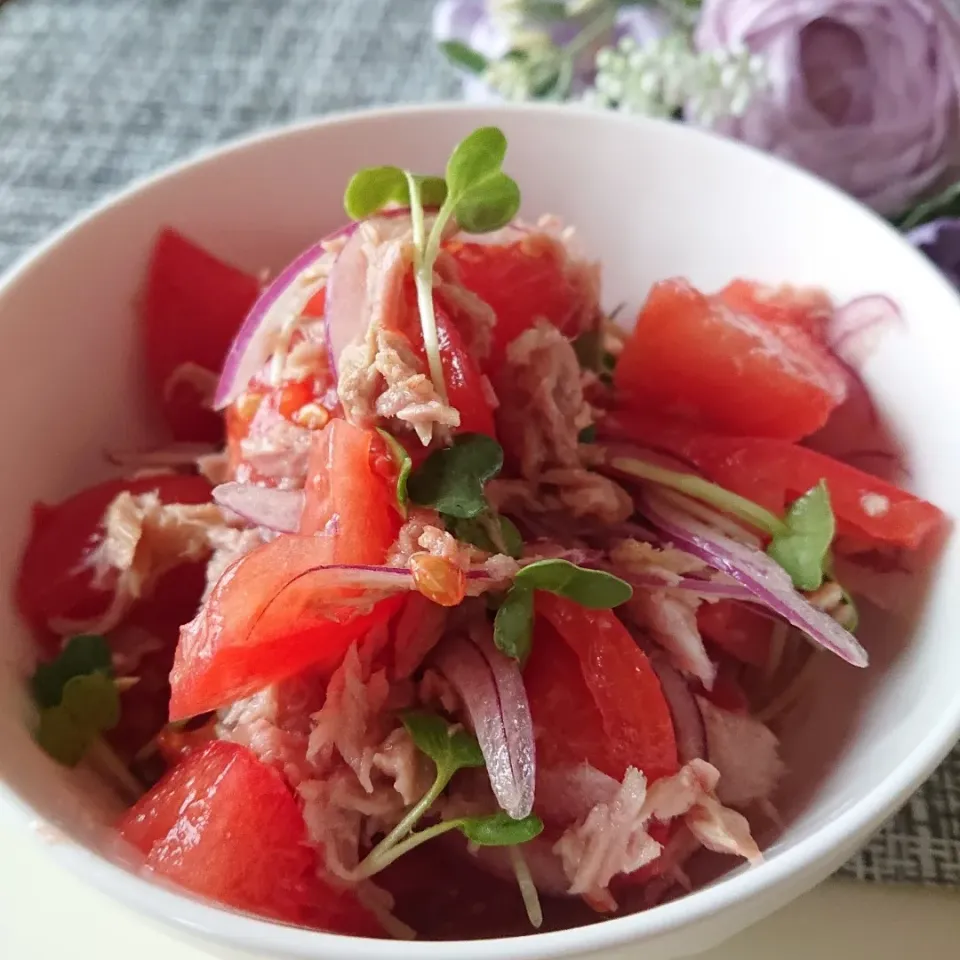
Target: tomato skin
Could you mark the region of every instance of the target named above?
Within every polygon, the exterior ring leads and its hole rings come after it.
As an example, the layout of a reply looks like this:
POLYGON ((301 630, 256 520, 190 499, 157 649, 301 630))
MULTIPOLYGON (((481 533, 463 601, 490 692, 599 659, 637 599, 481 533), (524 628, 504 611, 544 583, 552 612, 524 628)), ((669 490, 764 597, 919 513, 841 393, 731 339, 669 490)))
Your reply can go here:
MULTIPOLYGON (((659 682, 647 658, 611 610, 588 610, 573 602, 539 591, 535 598, 538 621, 543 618, 566 647, 574 653, 582 680, 597 713, 587 709, 572 689, 565 704, 554 687, 549 717, 541 710, 544 729, 544 756, 576 763, 576 754, 620 781, 629 765, 637 766, 652 781, 675 773, 679 767, 673 721, 659 682), (572 749, 565 746, 552 733, 551 718, 572 736, 572 749), (594 739, 603 731, 599 742, 594 739)), ((556 653, 560 648, 538 624, 534 645, 535 650, 525 671, 525 680, 532 669, 544 669, 539 656, 545 652, 556 653)), ((537 726, 537 708, 531 700, 531 711, 537 726)), ((569 663, 561 668, 572 677, 569 663)))
POLYGON ((209 501, 212 487, 203 477, 182 475, 156 475, 132 480, 119 479, 106 481, 88 488, 54 506, 39 505, 35 506, 33 527, 20 564, 16 588, 17 605, 24 618, 39 627, 56 618, 85 619, 96 617, 105 610, 111 599, 111 583, 95 585, 93 571, 82 564, 100 530, 105 511, 115 497, 126 490, 135 495, 155 491, 164 503, 202 504, 209 501))
POLYGON ((148 375, 153 394, 160 400, 162 411, 176 441, 217 442, 222 436, 222 422, 219 416, 202 408, 196 388, 185 383, 167 391, 167 384, 176 369, 187 362, 218 375, 228 349, 244 318, 259 295, 259 284, 255 278, 221 261, 171 228, 164 228, 157 237, 149 266, 141 320, 148 375))
POLYGON ((539 240, 521 240, 509 244, 493 245, 455 241, 449 242, 443 247, 456 261, 460 283, 487 303, 495 312, 497 320, 493 333, 493 351, 485 366, 494 371, 502 361, 507 345, 532 326, 538 317, 543 317, 563 332, 571 332, 582 304, 582 299, 568 273, 565 253, 560 244, 539 240))
POLYGON ((360 936, 382 936, 379 925, 350 892, 335 890, 317 874, 317 855, 306 843, 306 829, 298 803, 278 772, 263 764, 245 747, 223 742, 215 742, 192 752, 127 812, 118 825, 120 835, 145 856, 147 868, 199 895, 241 910, 289 923, 360 936))
POLYGON ((857 538, 915 549, 947 525, 947 517, 937 507, 889 483, 811 449, 775 439, 726 437, 707 433, 688 425, 647 417, 634 412, 618 412, 606 418, 601 427, 603 437, 626 439, 679 457, 714 482, 780 514, 789 503, 822 481, 826 481, 839 531, 857 538), (870 495, 881 498, 881 509, 871 509, 870 495))
POLYGON ((382 438, 373 430, 366 430, 335 418, 313 438, 300 532, 306 535, 318 534, 330 542, 330 563, 367 564, 382 564, 399 531, 401 519, 396 503, 395 483, 396 474, 382 438))
POLYGON ((239 559, 226 571, 192 622, 182 627, 171 674, 170 720, 181 720, 220 708, 312 666, 320 676, 330 677, 352 643, 361 640, 374 627, 389 620, 403 602, 400 596, 386 598, 367 610, 349 602, 352 591, 326 583, 318 569, 343 560, 331 561, 331 542, 325 537, 282 535, 239 559))
POLYGON ((771 324, 744 313, 735 312, 720 301, 706 297, 683 280, 669 280, 654 285, 620 357, 613 377, 620 404, 641 411, 651 407, 716 432, 738 435, 769 436, 793 441, 817 431, 846 396, 847 380, 843 368, 799 326, 771 324))

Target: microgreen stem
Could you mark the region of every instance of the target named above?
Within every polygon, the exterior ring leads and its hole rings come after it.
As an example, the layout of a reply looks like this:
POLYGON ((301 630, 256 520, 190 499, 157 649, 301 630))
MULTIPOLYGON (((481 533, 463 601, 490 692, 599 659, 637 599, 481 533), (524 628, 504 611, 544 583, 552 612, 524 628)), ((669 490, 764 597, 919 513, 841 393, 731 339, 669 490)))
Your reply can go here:
POLYGON ((507 851, 531 925, 536 929, 541 928, 543 921, 543 913, 537 890, 525 858, 519 848, 515 846, 509 846, 507 851))
MULTIPOLYGON (((410 195, 410 211, 414 245, 414 277, 423 338, 431 379, 437 393, 443 402, 447 403, 447 395, 440 354, 437 327, 433 301, 433 264, 436 258, 436 252, 430 253, 434 238, 438 231, 442 235, 442 219, 446 203, 438 214, 429 238, 426 235, 423 210, 418 182, 412 173, 405 171, 410 195)), ((439 251, 439 239, 435 248, 439 251)))
MULTIPOLYGON (((378 843, 359 866, 358 870, 364 870, 366 865, 372 862, 381 860, 397 844, 407 836, 419 820, 442 793, 451 778, 449 775, 441 775, 438 771, 438 775, 433 785, 424 795, 405 815, 389 834, 378 843)), ((381 868, 376 866, 375 872, 381 868)), ((366 877, 372 874, 364 873, 366 877)))
POLYGON ((615 8, 604 7, 597 16, 584 27, 563 49, 568 56, 572 60, 583 50, 609 30, 615 25, 617 12, 615 8))
POLYGON ((376 874, 407 853, 424 843, 434 838, 459 827, 466 823, 465 817, 441 822, 423 830, 408 836, 405 840, 376 856, 376 850, 366 857, 353 874, 356 879, 366 879, 376 874))
POLYGON ((657 484, 679 492, 739 518, 772 536, 782 535, 787 532, 787 527, 781 519, 763 507, 720 486, 695 475, 677 472, 635 458, 613 457, 608 461, 611 468, 626 475, 657 484))

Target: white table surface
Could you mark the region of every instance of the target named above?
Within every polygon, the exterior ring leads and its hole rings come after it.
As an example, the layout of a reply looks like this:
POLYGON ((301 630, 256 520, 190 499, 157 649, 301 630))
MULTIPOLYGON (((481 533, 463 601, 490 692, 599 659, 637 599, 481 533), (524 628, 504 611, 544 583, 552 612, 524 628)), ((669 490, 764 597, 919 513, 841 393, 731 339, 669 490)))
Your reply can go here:
MULTIPOLYGON (((825 885, 748 932, 702 956, 702 960, 931 960, 960 958, 960 894, 911 888, 878 887, 835 881, 825 885)), ((186 945, 143 923, 135 914, 117 906, 47 860, 35 840, 15 834, 8 823, 0 822, 0 959, 11 960, 130 960, 212 960, 204 949, 186 945)), ((640 952, 628 949, 609 954, 609 960, 640 959, 640 952)))

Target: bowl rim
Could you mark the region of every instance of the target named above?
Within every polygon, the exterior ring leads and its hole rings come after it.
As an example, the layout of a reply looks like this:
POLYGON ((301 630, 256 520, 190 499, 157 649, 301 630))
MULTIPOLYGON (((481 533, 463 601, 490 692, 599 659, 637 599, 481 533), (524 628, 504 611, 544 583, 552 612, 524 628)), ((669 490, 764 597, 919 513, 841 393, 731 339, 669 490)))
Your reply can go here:
MULTIPOLYGON (((516 960, 538 960, 603 950, 677 933, 683 928, 707 922, 730 908, 795 881, 795 893, 802 892, 827 875, 837 852, 852 846, 909 798, 943 759, 960 736, 960 693, 945 706, 939 722, 929 729, 905 762, 889 771, 879 784, 801 842, 758 867, 740 868, 710 886, 649 911, 617 917, 589 926, 509 938, 450 941, 402 941, 357 938, 280 924, 241 913, 145 878, 66 838, 51 840, 46 821, 0 778, 0 811, 10 812, 44 849, 72 874, 141 914, 189 933, 218 940, 242 951, 280 951, 284 956, 312 958, 340 956, 354 960, 442 960, 455 952, 460 960, 492 960, 508 942, 516 960), (819 863, 823 870, 810 879, 819 863)), ((711 131, 666 120, 599 111, 582 105, 531 103, 518 104, 442 102, 345 110, 267 128, 207 147, 139 178, 76 214, 51 236, 19 257, 0 277, 0 298, 42 264, 43 260, 75 232, 112 209, 135 201, 143 191, 189 170, 230 155, 312 130, 427 116, 521 114, 591 118, 604 124, 646 127, 660 136, 708 140, 710 150, 751 154, 832 194, 834 201, 857 209, 899 240, 906 255, 915 257, 930 281, 958 298, 947 280, 885 220, 830 183, 775 156, 711 131)), ((793 898, 788 891, 776 908, 793 898)))

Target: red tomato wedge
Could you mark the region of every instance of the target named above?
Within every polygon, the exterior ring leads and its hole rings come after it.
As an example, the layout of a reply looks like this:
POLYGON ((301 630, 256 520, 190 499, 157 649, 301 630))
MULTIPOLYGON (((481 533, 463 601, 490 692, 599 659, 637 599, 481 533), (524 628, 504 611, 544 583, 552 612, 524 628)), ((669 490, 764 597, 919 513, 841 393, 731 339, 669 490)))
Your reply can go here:
POLYGON ((106 509, 116 496, 124 491, 139 494, 155 491, 164 503, 200 504, 210 501, 211 487, 207 480, 196 476, 158 475, 134 480, 110 480, 88 488, 55 506, 37 505, 34 510, 32 531, 19 568, 16 590, 17 603, 22 614, 31 623, 41 627, 53 618, 85 619, 94 617, 106 610, 112 595, 112 583, 95 584, 93 571, 84 565, 84 561, 98 535, 106 509))
POLYGON ((716 298, 734 310, 778 327, 793 327, 801 329, 816 341, 823 341, 826 332, 825 327, 831 316, 833 309, 830 299, 824 292, 814 288, 770 287, 743 278, 734 280, 716 294, 716 298))
POLYGON ((566 256, 560 244, 521 240, 507 245, 488 245, 455 241, 447 243, 444 248, 456 261, 460 282, 487 303, 495 312, 498 320, 494 329, 493 352, 487 364, 494 370, 501 360, 507 345, 543 316, 563 332, 573 323, 582 305, 582 295, 571 280, 567 267, 566 256))
MULTIPOLYGON (((434 294, 434 309, 441 363, 449 402, 460 414, 460 423, 454 432, 459 433, 477 432, 495 437, 494 416, 481 381, 481 371, 468 349, 458 326, 455 304, 446 302, 441 296, 434 294)), ((405 308, 397 319, 399 330, 407 339, 426 370, 427 362, 413 279, 404 284, 405 308)))
POLYGON ((713 481, 776 512, 782 512, 785 506, 824 479, 827 484, 840 531, 878 542, 914 549, 947 524, 947 517, 937 507, 891 484, 813 450, 779 440, 759 438, 737 438, 706 434, 686 425, 657 420, 633 412, 609 416, 601 428, 604 436, 626 438, 681 458, 713 481))
MULTIPOLYGON (((591 751, 599 762, 594 765, 620 780, 628 765, 637 766, 651 781, 673 773, 678 769, 677 748, 671 715, 658 680, 647 658, 612 611, 586 609, 573 602, 538 591, 536 598, 537 615, 546 621, 562 642, 577 658, 581 678, 599 715, 603 738, 591 751)), ((575 726, 569 718, 559 719, 559 714, 573 709, 577 699, 573 693, 566 701, 553 691, 551 715, 569 730, 575 726)), ((577 714, 591 727, 577 738, 578 752, 582 752, 597 733, 592 713, 577 704, 577 714)), ((554 654, 560 648, 539 630, 534 645, 554 654)), ((552 738, 549 717, 543 716, 545 744, 552 738)), ((565 748, 556 743, 550 747, 545 746, 546 755, 565 748)), ((530 703, 536 725, 536 708, 530 703)))
POLYGON ((729 600, 721 600, 714 603, 702 603, 697 613, 697 626, 702 636, 737 661, 759 667, 766 667, 770 660, 773 625, 772 621, 743 603, 729 600))
POLYGON ((331 563, 331 544, 326 537, 280 536, 236 561, 218 582, 193 621, 182 628, 171 675, 170 720, 180 720, 222 707, 312 666, 326 677, 333 673, 351 644, 365 636, 372 628, 386 621, 403 602, 400 596, 388 598, 369 608, 350 602, 356 593, 333 581, 324 568, 331 563))
POLYGON ((201 407, 201 391, 186 381, 170 388, 170 379, 183 364, 193 364, 217 376, 235 334, 259 294, 259 284, 255 278, 221 261, 171 228, 164 228, 157 238, 149 267, 145 296, 142 306, 142 326, 148 374, 154 395, 161 399, 164 416, 177 441, 215 441, 222 437, 222 422, 219 416, 201 407))
POLYGON ((127 812, 118 826, 121 836, 145 855, 147 868, 195 893, 238 909, 281 921, 356 936, 381 936, 381 927, 350 892, 337 890, 317 875, 317 854, 307 845, 305 823, 295 798, 277 771, 263 764, 245 747, 216 741, 201 750, 194 751, 127 812))
POLYGON ((765 436, 796 440, 817 431, 846 396, 847 382, 843 368, 799 326, 773 324, 732 309, 716 299, 708 298, 680 279, 656 283, 640 313, 615 370, 614 378, 621 404, 634 410, 655 409, 714 431, 728 434, 765 436))
POLYGON ((366 430, 336 418, 314 437, 309 464, 305 503, 300 529, 303 534, 320 534, 331 543, 330 563, 363 564, 382 564, 390 547, 396 539, 402 521, 396 503, 396 468, 382 438, 373 430, 366 430))

